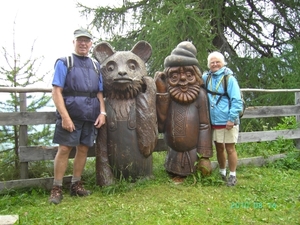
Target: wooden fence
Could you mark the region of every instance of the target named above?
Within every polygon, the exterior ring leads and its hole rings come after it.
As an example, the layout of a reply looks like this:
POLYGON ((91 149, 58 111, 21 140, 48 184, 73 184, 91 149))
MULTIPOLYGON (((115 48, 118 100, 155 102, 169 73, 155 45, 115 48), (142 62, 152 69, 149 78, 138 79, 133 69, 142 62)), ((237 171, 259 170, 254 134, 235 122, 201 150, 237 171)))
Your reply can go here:
MULTIPOLYGON (((57 147, 49 146, 27 146, 27 140, 28 136, 27 129, 27 125, 54 124, 55 122, 55 114, 54 109, 50 112, 27 112, 26 93, 34 92, 43 93, 51 92, 51 88, 12 88, 0 87, 0 92, 15 93, 20 93, 20 112, 0 112, 0 126, 7 125, 19 125, 19 141, 20 145, 19 149, 20 171, 20 179, 10 181, 0 182, 0 192, 4 190, 18 188, 31 187, 35 186, 50 189, 54 178, 40 178, 28 179, 28 163, 31 162, 45 160, 53 160, 57 151, 57 147)), ((295 105, 269 106, 255 106, 246 108, 243 119, 252 118, 280 117, 289 116, 296 116, 297 121, 300 121, 300 89, 275 89, 271 90, 261 89, 240 89, 244 92, 275 92, 279 93, 286 92, 295 92, 295 105)), ((290 139, 294 139, 296 142, 296 147, 300 149, 300 129, 294 129, 290 130, 277 130, 267 131, 245 132, 240 132, 239 135, 238 143, 254 142, 271 141, 279 138, 290 139)), ((244 159, 239 159, 239 164, 249 164, 255 161, 259 164, 263 164, 267 160, 257 156, 256 158, 244 159)), ((154 151, 165 151, 167 147, 162 139, 159 139, 158 143, 154 151)), ((88 157, 94 157, 95 155, 94 147, 90 147, 88 154, 88 157)), ((279 157, 284 157, 284 155, 279 155, 266 159, 269 160, 273 160, 279 157)), ((74 158, 75 154, 75 147, 70 154, 70 158, 74 158)), ((63 180, 67 183, 70 181, 70 175, 63 180)))

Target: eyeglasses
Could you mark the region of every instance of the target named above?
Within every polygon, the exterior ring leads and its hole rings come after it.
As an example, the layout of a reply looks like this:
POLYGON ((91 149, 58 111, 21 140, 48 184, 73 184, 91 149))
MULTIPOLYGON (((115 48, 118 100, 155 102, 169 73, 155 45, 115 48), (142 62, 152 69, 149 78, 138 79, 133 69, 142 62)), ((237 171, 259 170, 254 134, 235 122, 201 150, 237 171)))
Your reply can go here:
POLYGON ((76 39, 76 42, 80 43, 84 43, 87 44, 91 42, 91 40, 89 39, 76 39))
POLYGON ((210 62, 210 65, 218 64, 222 63, 219 61, 213 61, 215 62, 210 62))

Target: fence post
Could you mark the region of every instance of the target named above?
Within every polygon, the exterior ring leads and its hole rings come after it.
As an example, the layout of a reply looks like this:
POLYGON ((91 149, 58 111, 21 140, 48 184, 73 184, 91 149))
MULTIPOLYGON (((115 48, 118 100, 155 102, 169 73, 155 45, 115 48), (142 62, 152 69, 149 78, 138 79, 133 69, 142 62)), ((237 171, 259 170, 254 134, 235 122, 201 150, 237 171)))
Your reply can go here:
MULTIPOLYGON (((300 92, 295 92, 295 105, 300 105, 300 92)), ((300 149, 300 139, 295 139, 295 144, 297 149, 300 149)), ((296 116, 296 123, 298 124, 300 121, 300 115, 296 114, 298 115, 294 115, 296 116)))
MULTIPOLYGON (((27 125, 20 125, 19 130, 19 147, 22 146, 27 146, 28 142, 28 135, 27 130, 28 132, 27 125)), ((28 162, 21 162, 20 165, 20 178, 23 179, 28 179, 29 175, 28 174, 28 162)), ((27 111, 26 94, 27 93, 20 93, 20 111, 22 112, 27 111)))

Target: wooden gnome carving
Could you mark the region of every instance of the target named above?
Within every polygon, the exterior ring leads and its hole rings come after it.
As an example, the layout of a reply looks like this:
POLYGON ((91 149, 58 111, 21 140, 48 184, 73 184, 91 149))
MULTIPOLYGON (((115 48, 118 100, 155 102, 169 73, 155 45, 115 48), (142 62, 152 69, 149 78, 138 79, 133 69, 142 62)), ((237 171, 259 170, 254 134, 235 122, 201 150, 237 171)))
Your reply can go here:
POLYGON ((106 124, 99 131, 97 139, 96 154, 96 164, 97 182, 100 186, 109 185, 113 182, 112 175, 107 166, 107 158, 114 177, 119 178, 131 179, 134 181, 139 178, 152 176, 152 154, 157 142, 157 119, 155 107, 156 107, 156 87, 153 78, 147 76, 147 72, 145 64, 152 54, 152 50, 151 45, 144 41, 140 41, 133 47, 131 51, 114 51, 110 44, 106 42, 102 42, 97 45, 93 52, 94 57, 100 62, 102 75, 103 74, 105 103, 107 116, 106 124))
POLYGON ((198 167, 204 175, 210 174, 212 169, 209 158, 213 156, 212 145, 212 137, 207 95, 205 90, 200 86, 203 84, 202 75, 199 68, 199 64, 196 58, 197 51, 194 45, 189 42, 185 41, 180 43, 164 61, 165 72, 156 72, 155 77, 155 81, 157 88, 157 101, 156 101, 158 121, 158 129, 160 133, 164 133, 164 138, 169 148, 166 159, 165 164, 166 171, 175 176, 180 176, 184 177, 194 172, 198 167))

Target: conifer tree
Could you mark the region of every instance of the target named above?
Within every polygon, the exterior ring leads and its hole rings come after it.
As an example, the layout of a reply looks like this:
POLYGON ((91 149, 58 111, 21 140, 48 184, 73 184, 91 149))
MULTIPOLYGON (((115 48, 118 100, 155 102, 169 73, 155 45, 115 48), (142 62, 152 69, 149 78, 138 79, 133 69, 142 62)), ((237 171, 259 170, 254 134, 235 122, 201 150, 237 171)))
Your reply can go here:
MULTIPOLYGON (((295 76, 300 69, 299 58, 295 59, 300 51, 300 13, 300 1, 289 0, 186 0, 124 0, 122 5, 117 7, 107 7, 91 8, 83 4, 78 4, 82 13, 93 18, 92 24, 99 33, 100 37, 109 37, 109 41, 119 50, 126 49, 138 40, 146 40, 152 45, 153 51, 149 64, 150 76, 158 70, 162 70, 164 59, 179 42, 186 40, 192 41, 198 51, 197 56, 203 71, 207 70, 207 55, 214 50, 222 52, 225 56, 229 67, 235 72, 241 88, 263 88, 267 89, 294 88, 300 83, 300 76, 295 76)), ((294 93, 269 94, 263 96, 259 93, 244 93, 248 106, 255 105, 274 105, 294 104, 294 93)), ((274 119, 274 124, 278 123, 274 119)))
MULTIPOLYGON (((4 47, 1 48, 0 82, 0 87, 28 87, 38 85, 45 77, 49 73, 41 74, 38 71, 43 61, 43 57, 33 58, 34 42, 29 50, 30 54, 29 57, 24 60, 18 52, 17 44, 15 41, 15 32, 13 28, 13 33, 12 48, 4 47)), ((0 133, 0 153, 2 154, 6 153, 6 157, 0 157, 1 158, 6 160, 6 165, 2 163, 1 166, 7 166, 6 169, 13 164, 16 170, 19 166, 18 158, 19 140, 19 126, 15 125, 16 126, 1 126, 0 133)), ((28 146, 41 145, 50 145, 52 140, 53 130, 50 125, 42 125, 38 126, 27 126, 28 134, 28 146)), ((36 111, 48 106, 51 98, 50 93, 27 93, 26 97, 27 105, 27 111, 36 111)), ((1 93, 2 97, 0 100, 0 112, 20 112, 20 93, 13 92, 15 93, 1 93)), ((4 171, 4 167, 0 170, 4 171)))

